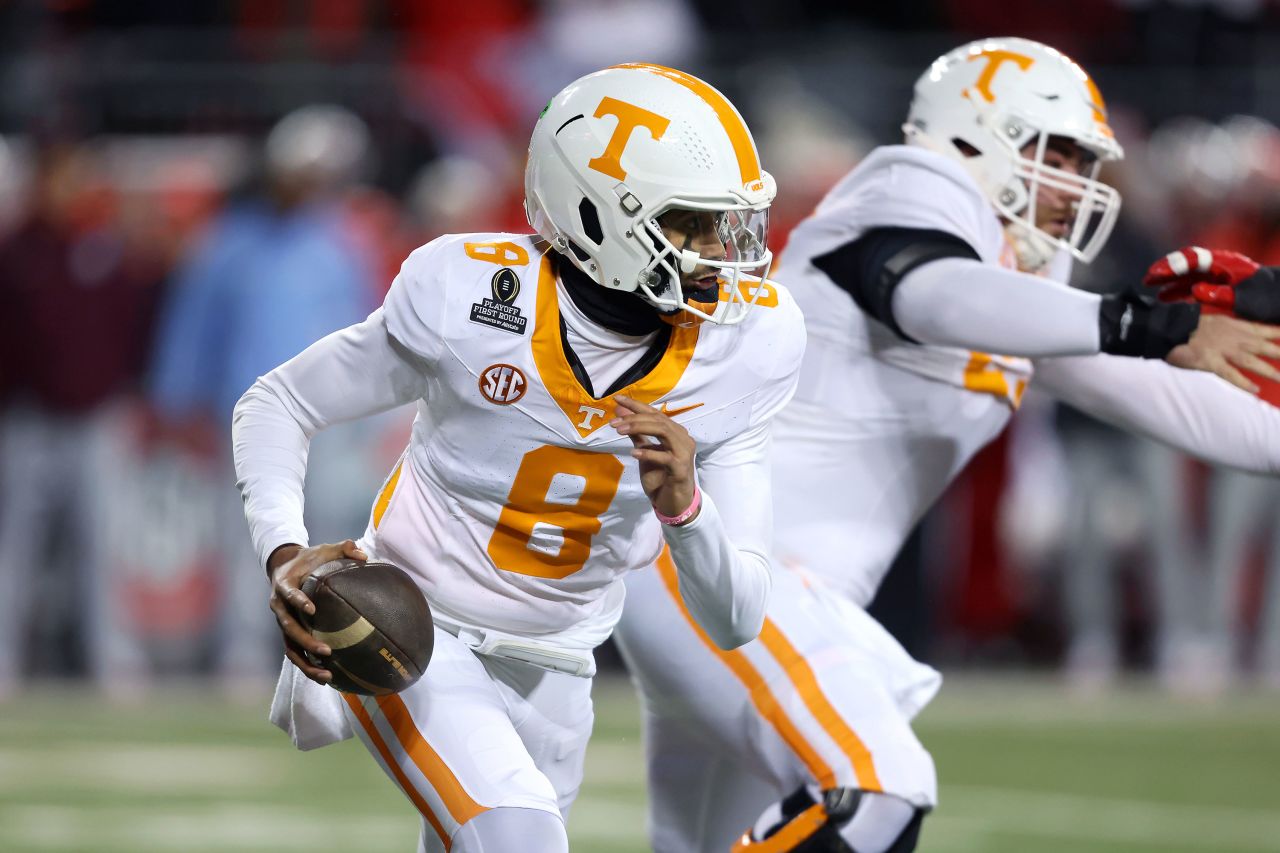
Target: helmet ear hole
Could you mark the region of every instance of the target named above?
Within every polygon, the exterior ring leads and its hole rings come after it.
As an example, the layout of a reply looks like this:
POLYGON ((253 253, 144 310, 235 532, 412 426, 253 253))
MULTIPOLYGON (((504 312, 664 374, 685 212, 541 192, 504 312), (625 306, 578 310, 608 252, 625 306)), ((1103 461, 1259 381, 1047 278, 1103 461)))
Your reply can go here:
POLYGON ((951 138, 951 143, 966 157, 973 157, 978 156, 981 152, 974 146, 959 137, 951 138))
POLYGON ((585 236, 598 246, 603 243, 603 233, 595 205, 588 198, 582 197, 578 209, 585 236))

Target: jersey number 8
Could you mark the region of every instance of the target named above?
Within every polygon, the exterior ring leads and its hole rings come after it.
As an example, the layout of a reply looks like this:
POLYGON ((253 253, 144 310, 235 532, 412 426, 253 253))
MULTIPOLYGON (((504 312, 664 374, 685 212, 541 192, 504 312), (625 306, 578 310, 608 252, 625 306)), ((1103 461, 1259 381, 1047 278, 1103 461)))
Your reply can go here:
POLYGON ((519 574, 560 580, 582 569, 590 555, 591 539, 602 527, 601 515, 613 502, 624 468, 623 463, 611 454, 546 445, 524 455, 486 551, 497 568, 519 574), (555 541, 562 537, 557 549, 555 541))

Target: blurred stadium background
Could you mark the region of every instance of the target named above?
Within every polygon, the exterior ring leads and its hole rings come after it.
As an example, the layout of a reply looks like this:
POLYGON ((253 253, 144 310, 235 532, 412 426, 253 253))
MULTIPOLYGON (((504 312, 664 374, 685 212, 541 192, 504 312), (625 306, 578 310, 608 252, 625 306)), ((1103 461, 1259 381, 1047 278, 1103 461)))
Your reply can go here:
MULTIPOLYGON (((411 849, 413 813, 354 743, 300 755, 264 719, 278 653, 232 483, 227 435, 230 405, 255 376, 376 306, 407 251, 443 232, 523 228, 520 179, 528 133, 543 102, 570 79, 613 62, 640 59, 683 67, 718 85, 743 109, 781 189, 770 238, 776 250, 831 183, 876 144, 896 141, 914 78, 941 52, 980 35, 1024 35, 1053 44, 1083 62, 1107 98, 1128 157, 1110 176, 1126 199, 1122 220, 1103 255, 1076 283, 1099 291, 1132 282, 1156 255, 1189 241, 1231 248, 1280 264, 1280 6, 1268 0, 1077 0, 1071 4, 977 0, 864 3, 678 0, 219 0, 197 3, 8 0, 0 3, 0 416, 0 850, 411 849)), ((915 535, 873 609, 912 652, 946 671, 949 684, 919 725, 940 766, 943 806, 926 825, 923 850, 1280 851, 1280 486, 1216 470, 1030 397, 1010 434, 981 455, 915 535)), ((587 783, 570 822, 575 851, 643 850, 643 795, 636 709, 616 660, 606 650, 587 783)), ((396 414, 321 436, 312 455, 307 510, 316 541, 361 531, 370 495, 406 440, 406 414, 396 414)))

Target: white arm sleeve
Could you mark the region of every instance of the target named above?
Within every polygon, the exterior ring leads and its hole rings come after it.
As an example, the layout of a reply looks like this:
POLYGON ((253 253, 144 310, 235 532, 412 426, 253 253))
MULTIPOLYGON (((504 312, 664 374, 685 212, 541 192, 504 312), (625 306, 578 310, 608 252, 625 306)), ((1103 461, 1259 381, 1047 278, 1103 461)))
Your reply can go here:
POLYGON ((894 317, 901 329, 918 342, 1032 358, 1099 353, 1100 343, 1099 318, 1100 297, 1052 281, 965 258, 943 258, 911 270, 898 284, 891 299, 894 317))
POLYGON ((769 559, 772 528, 772 504, 768 458, 770 431, 766 420, 698 459, 698 474, 703 504, 695 520, 680 527, 663 526, 663 532, 676 567, 680 593, 691 615, 719 648, 733 649, 755 638, 763 625, 772 584, 769 559))
POLYGON ((1069 404, 1118 427, 1156 439, 1210 462, 1258 473, 1280 474, 1280 410, 1207 372, 1178 369, 1162 361, 1119 357, 1102 354, 1096 356, 1046 359, 1035 363, 1035 385, 1069 404))
POLYGON ((327 426, 382 412, 426 395, 425 364, 389 337, 380 307, 363 322, 331 334, 261 378, 242 397, 234 409, 232 431, 235 468, 254 547, 264 567, 271 552, 284 543, 309 544, 303 520, 303 486, 310 438, 327 426))

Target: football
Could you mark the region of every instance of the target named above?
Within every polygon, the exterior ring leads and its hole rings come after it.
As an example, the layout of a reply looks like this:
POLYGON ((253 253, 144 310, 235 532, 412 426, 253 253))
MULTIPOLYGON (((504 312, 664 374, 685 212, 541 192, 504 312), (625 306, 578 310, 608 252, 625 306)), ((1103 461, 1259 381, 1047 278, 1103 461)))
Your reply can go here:
POLYGON ((429 605, 415 582, 401 569, 387 562, 362 562, 352 559, 340 559, 322 565, 305 580, 301 589, 315 604, 315 612, 309 621, 313 635, 331 647, 332 655, 316 662, 332 671, 331 686, 340 691, 365 695, 381 695, 399 692, 416 682, 425 672, 433 650, 433 622, 429 605))

